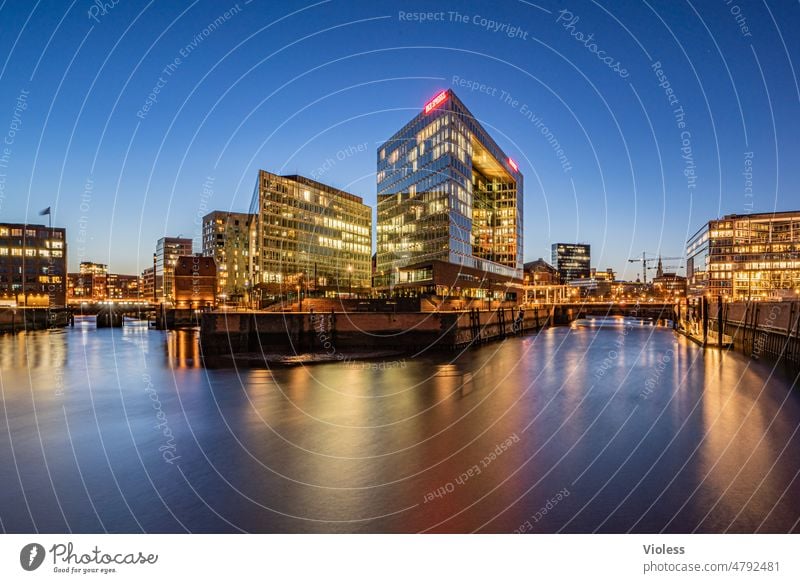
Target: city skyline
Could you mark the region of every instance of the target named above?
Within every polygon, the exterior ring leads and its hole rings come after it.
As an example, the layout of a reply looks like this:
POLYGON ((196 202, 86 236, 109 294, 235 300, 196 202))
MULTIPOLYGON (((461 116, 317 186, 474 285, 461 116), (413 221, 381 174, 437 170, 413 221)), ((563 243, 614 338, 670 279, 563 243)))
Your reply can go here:
POLYGON ((504 579, 526 569, 542 579, 626 580, 713 574, 774 581, 797 579, 787 535, 800 532, 800 185, 800 34, 800 2, 684 1, 424 0, 245 0, 33 2, 2 0, 0 9, 0 237, 0 534, 10 560, 0 562, 0 579, 112 574, 121 580, 162 579, 173 573, 251 577, 263 555, 207 536, 268 533, 279 552, 266 552, 273 572, 305 580, 312 571, 342 581, 419 578, 504 579), (457 534, 476 534, 486 560, 441 560, 457 534), (200 533, 218 549, 199 554, 181 534, 200 533), (357 533, 364 547, 318 536, 357 533), (431 546, 414 537, 368 537, 436 533, 431 546), (545 557, 530 566, 530 549, 545 557))
MULTIPOLYGON (((280 7, 241 3, 228 6, 199 4, 188 9, 164 8, 177 21, 146 54, 132 49, 135 35, 155 42, 156 32, 123 3, 91 19, 84 11, 69 12, 49 43, 32 32, 45 15, 12 5, 4 10, 11 32, 0 40, 9 56, 0 73, 9 90, 1 102, 13 134, 2 162, 3 184, 0 221, 33 223, 39 209, 52 205, 54 223, 67 228, 71 271, 82 259, 108 263, 114 272, 139 273, 149 265, 154 240, 164 236, 202 237, 197 218, 208 210, 245 211, 258 167, 311 178, 363 197, 367 205, 375 207, 375 149, 441 89, 454 89, 529 178, 525 204, 525 261, 547 256, 551 243, 565 241, 591 243, 596 268, 612 267, 623 279, 636 279, 637 266, 626 261, 644 251, 681 256, 686 241, 706 220, 727 214, 788 209, 797 184, 797 145, 785 137, 796 134, 798 120, 790 108, 798 91, 785 56, 797 49, 790 37, 762 38, 754 50, 726 7, 697 7, 704 20, 687 24, 692 9, 665 3, 629 8, 632 25, 621 30, 610 11, 586 5, 569 13, 556 6, 456 3, 438 20, 420 21, 409 15, 427 6, 411 3, 401 11, 388 2, 362 7, 331 5, 280 7), (608 55, 616 55, 625 67, 607 67, 578 40, 590 34, 608 55), (662 54, 652 54, 637 42, 652 24, 663 41, 662 54), (269 46, 261 47, 249 36, 265 28, 271 33, 269 46), (693 29, 677 44, 670 34, 676 24, 693 29), (727 68, 730 75, 707 75, 704 68, 727 68), (491 21, 508 24, 503 33, 487 24, 491 21), (318 50, 325 45, 337 48, 329 55, 318 50), (70 69, 70 58, 86 35, 70 69), (424 46, 428 59, 417 59, 424 46)), ((751 8, 750 20, 782 19, 783 6, 751 8)))

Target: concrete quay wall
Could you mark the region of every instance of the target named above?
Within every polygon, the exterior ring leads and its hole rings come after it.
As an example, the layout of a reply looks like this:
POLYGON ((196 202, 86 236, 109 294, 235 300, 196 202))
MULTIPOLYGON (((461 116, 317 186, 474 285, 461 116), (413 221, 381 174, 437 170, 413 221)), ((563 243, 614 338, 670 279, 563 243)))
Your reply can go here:
POLYGON ((780 302, 741 302, 722 304, 721 309, 714 301, 709 304, 709 328, 716 331, 721 320, 723 333, 732 337, 734 349, 757 360, 762 358, 772 362, 781 362, 793 370, 800 370, 800 301, 782 301, 780 302))
POLYGON ((521 325, 515 322, 519 312, 511 309, 489 311, 381 313, 354 312, 321 314, 315 313, 215 312, 203 314, 201 321, 201 345, 205 356, 216 356, 265 351, 292 354, 300 352, 326 352, 332 349, 348 351, 390 350, 400 352, 408 352, 427 349, 451 349, 535 330, 548 323, 550 311, 547 307, 525 310, 521 325))
POLYGON ((50 310, 46 308, 0 308, 0 333, 14 333, 29 330, 40 330, 52 328, 65 327, 69 325, 72 317, 70 312, 65 310, 50 310))

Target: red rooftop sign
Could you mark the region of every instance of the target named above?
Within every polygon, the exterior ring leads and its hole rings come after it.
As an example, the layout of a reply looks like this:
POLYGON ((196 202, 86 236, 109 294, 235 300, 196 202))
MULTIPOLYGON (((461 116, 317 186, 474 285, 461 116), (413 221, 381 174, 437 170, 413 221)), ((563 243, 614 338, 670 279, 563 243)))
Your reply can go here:
POLYGON ((517 164, 510 158, 508 158, 507 162, 515 172, 518 172, 519 170, 517 164))
POLYGON ((448 95, 446 90, 439 93, 424 106, 424 112, 426 115, 443 103, 447 99, 448 95))

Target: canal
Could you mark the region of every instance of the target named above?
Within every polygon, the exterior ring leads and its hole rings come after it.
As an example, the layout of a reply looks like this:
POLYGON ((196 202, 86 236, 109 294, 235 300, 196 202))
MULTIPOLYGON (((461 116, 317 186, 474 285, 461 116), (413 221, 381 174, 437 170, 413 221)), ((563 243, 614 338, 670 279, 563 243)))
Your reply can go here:
POLYGON ((787 373, 736 354, 701 349, 667 329, 639 321, 617 319, 555 328, 457 353, 422 354, 413 358, 323 364, 272 369, 203 369, 195 331, 157 332, 137 324, 97 331, 91 319, 79 319, 74 329, 0 336, 0 528, 6 533, 167 532, 787 532, 800 530, 800 395, 787 373))

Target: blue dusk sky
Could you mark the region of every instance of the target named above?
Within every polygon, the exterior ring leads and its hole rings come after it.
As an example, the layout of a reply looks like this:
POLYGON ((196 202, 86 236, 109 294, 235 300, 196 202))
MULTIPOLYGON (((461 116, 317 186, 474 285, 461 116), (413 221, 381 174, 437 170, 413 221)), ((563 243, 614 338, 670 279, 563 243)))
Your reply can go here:
POLYGON ((47 222, 37 212, 51 205, 54 225, 67 227, 71 271, 81 259, 108 263, 114 272, 136 273, 149 266, 157 238, 165 235, 194 237, 199 252, 199 217, 212 209, 247 211, 259 167, 277 173, 305 175, 354 193, 375 205, 376 147, 418 113, 428 99, 444 88, 452 88, 524 173, 524 259, 548 258, 552 242, 591 243, 593 267, 614 267, 622 278, 635 279, 641 268, 626 261, 647 252, 682 256, 685 240, 707 220, 726 214, 796 209, 798 205, 800 98, 796 69, 800 52, 800 6, 795 2, 641 0, 552 2, 548 1, 358 2, 334 0, 313 3, 258 0, 171 2, 77 0, 73 2, 8 0, 0 2, 0 222, 47 222))

